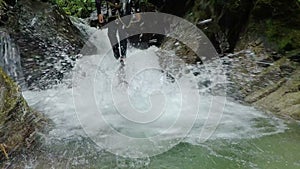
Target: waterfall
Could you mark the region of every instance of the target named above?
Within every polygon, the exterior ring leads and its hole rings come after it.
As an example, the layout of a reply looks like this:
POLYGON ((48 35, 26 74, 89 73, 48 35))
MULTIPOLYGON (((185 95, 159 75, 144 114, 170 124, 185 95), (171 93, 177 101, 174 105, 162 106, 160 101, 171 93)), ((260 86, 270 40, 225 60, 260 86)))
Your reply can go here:
POLYGON ((8 33, 2 30, 0 30, 0 35, 1 33, 0 40, 0 67, 2 67, 5 72, 14 80, 18 83, 21 84, 21 83, 24 79, 23 73, 22 70, 20 58, 20 54, 17 46, 12 40, 8 33))

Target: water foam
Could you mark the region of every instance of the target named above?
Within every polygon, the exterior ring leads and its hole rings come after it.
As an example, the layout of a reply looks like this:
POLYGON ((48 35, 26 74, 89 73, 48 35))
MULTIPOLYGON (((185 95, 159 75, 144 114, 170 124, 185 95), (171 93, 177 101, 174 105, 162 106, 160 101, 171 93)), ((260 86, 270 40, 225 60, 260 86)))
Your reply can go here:
MULTIPOLYGON (((115 67, 118 63, 109 58, 111 63, 99 68, 97 61, 99 56, 87 56, 82 59, 79 64, 94 63, 87 66, 89 68, 83 70, 92 72, 80 72, 84 78, 76 82, 80 83, 90 81, 99 87, 95 89, 95 98, 89 98, 81 96, 82 107, 78 107, 85 112, 98 112, 90 107, 91 100, 95 99, 98 107, 104 112, 106 122, 108 122, 113 129, 125 135, 137 137, 152 137, 166 132, 166 126, 172 125, 181 112, 180 107, 181 97, 177 94, 180 90, 176 83, 172 83, 168 82, 163 73, 155 69, 141 74, 131 74, 136 65, 142 66, 151 63, 159 67, 158 58, 155 54, 159 48, 153 47, 146 50, 130 49, 127 61, 127 76, 132 85, 129 88, 128 95, 121 94, 123 89, 115 86, 115 96, 118 101, 117 105, 122 105, 122 101, 126 100, 125 96, 131 98, 131 105, 142 113, 149 111, 152 105, 159 104, 162 98, 167 97, 166 102, 163 106, 165 110, 163 115, 158 115, 161 119, 147 126, 133 124, 127 119, 123 118, 116 109, 116 105, 112 101, 111 91, 106 89, 111 86, 107 84, 110 80, 114 81, 116 71, 115 67), (150 100, 148 96, 159 90, 165 93, 157 93, 150 100), (90 74, 94 74, 97 69, 97 75, 89 77, 90 74)), ((77 135, 87 137, 76 115, 76 110, 73 99, 73 94, 76 95, 70 87, 62 84, 52 89, 41 91, 24 91, 23 93, 30 106, 48 115, 55 122, 55 127, 50 133, 50 138, 65 138, 72 137, 77 135)), ((250 138, 283 132, 286 127, 282 121, 274 117, 265 114, 253 108, 236 103, 227 101, 222 118, 217 129, 210 139, 216 139, 220 138, 231 139, 250 138), (264 126, 260 126, 261 121, 269 125, 264 126)), ((195 122, 194 126, 185 141, 196 144, 201 130, 208 117, 212 95, 203 93, 200 96, 200 107, 198 116, 195 120, 193 112, 189 112, 190 107, 187 107, 185 116, 180 126, 168 131, 166 140, 176 140, 182 137, 186 136, 186 130, 181 130, 185 123, 191 123, 195 122)), ((86 113, 86 119, 91 126, 99 127, 99 119, 102 118, 100 114, 91 115, 86 113)), ((112 133, 108 133, 106 128, 94 130, 94 134, 103 137, 108 137, 112 133)), ((187 84, 190 88, 187 92, 201 93, 195 86, 187 84)), ((122 112, 131 113, 122 107, 122 112)), ((189 73, 188 77, 194 82, 194 77, 193 79, 189 73)), ((193 103, 190 99, 186 100, 193 103)), ((153 110, 155 112, 155 106, 153 110)))

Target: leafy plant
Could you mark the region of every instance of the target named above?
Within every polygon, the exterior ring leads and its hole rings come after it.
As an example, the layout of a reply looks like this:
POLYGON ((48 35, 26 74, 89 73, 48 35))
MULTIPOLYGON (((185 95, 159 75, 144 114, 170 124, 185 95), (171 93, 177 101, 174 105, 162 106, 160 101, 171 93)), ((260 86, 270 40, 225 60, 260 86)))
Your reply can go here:
MULTIPOLYGON (((95 4, 95 0, 57 0, 51 0, 52 2, 52 3, 56 4, 61 8, 69 15, 71 15, 84 18, 89 16, 94 10, 96 10, 95 4)), ((140 3, 148 4, 148 0, 139 0, 140 3)))
POLYGON ((89 16, 95 9, 95 0, 71 0, 73 1, 67 0, 52 0, 52 2, 56 4, 61 8, 69 15, 71 15, 84 18, 89 16))

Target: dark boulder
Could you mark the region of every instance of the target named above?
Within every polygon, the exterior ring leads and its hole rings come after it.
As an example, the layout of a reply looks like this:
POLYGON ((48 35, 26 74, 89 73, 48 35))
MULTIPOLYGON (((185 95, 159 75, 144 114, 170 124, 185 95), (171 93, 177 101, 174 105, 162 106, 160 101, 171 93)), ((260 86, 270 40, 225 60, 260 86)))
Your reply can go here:
POLYGON ((10 6, 8 17, 8 21, 4 25, 12 39, 19 48, 21 58, 21 62, 26 83, 29 88, 37 88, 42 89, 47 88, 53 84, 57 84, 63 77, 65 72, 69 71, 73 67, 73 63, 84 44, 84 38, 80 32, 72 23, 66 14, 56 6, 49 3, 33 0, 22 0, 17 2, 14 6, 10 6))

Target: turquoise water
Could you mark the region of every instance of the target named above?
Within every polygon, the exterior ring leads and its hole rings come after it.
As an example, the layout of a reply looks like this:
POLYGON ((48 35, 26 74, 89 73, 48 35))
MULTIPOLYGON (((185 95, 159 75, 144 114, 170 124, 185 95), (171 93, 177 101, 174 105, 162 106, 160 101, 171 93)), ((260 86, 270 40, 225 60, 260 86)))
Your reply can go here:
POLYGON ((149 168, 175 168, 206 169, 210 168, 221 169, 232 169, 241 168, 246 169, 250 168, 273 169, 300 169, 300 127, 299 123, 291 123, 288 130, 283 133, 251 139, 238 139, 230 140, 222 139, 208 142, 201 146, 197 146, 185 143, 178 145, 168 152, 152 158, 149 168))
POLYGON ((289 129, 282 133, 255 138, 243 139, 219 139, 208 141, 202 144, 197 145, 185 142, 181 143, 164 153, 150 158, 134 159, 126 158, 117 156, 100 149, 96 148, 95 144, 89 139, 81 137, 72 138, 64 140, 53 140, 47 145, 40 147, 38 151, 34 152, 26 158, 22 158, 13 162, 13 167, 44 168, 101 168, 105 169, 116 168, 123 168, 176 169, 254 169, 298 169, 300 166, 300 145, 299 141, 300 137, 300 127, 299 123, 291 122, 288 125, 289 129))

